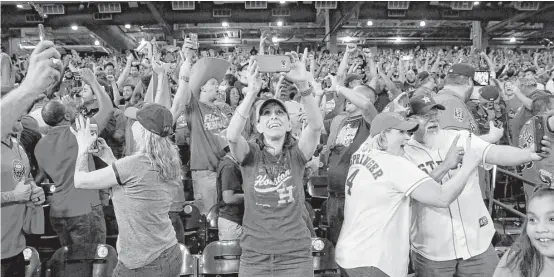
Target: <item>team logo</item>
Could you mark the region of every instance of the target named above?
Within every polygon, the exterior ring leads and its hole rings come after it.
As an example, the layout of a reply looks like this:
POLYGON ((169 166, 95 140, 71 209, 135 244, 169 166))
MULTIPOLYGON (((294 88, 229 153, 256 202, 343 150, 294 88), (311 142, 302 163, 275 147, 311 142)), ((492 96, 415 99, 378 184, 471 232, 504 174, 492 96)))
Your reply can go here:
POLYGON ((455 108, 454 111, 454 119, 460 122, 463 122, 464 118, 463 110, 460 108, 455 108))
POLYGON ((25 175, 25 167, 21 161, 19 160, 14 160, 12 164, 13 172, 12 171, 13 177, 16 183, 20 182, 25 175))
POLYGON ((484 216, 479 219, 479 223, 480 227, 483 227, 487 225, 488 223, 488 219, 484 216))

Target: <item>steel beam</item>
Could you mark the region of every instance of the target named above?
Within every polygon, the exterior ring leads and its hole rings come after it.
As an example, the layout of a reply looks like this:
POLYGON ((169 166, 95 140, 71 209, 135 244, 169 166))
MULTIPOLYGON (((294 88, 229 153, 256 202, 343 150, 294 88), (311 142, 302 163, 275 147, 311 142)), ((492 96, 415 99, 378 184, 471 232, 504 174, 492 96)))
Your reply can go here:
POLYGON ((162 27, 163 30, 166 35, 166 36, 170 36, 173 37, 172 33, 172 29, 170 27, 164 19, 152 1, 146 1, 146 4, 153 16, 162 27))
POLYGON ((554 7, 554 4, 548 4, 541 8, 536 11, 520 13, 512 17, 502 21, 494 25, 487 28, 485 32, 489 33, 498 29, 502 28, 510 23, 524 20, 539 13, 546 11, 554 7))

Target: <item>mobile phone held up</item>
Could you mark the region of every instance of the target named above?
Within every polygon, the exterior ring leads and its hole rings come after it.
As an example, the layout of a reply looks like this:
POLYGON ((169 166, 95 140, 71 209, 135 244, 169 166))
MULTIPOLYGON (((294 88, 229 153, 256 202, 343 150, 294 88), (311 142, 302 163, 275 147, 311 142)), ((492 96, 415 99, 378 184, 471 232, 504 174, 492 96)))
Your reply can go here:
POLYGON ((259 72, 264 73, 268 73, 289 72, 291 69, 291 61, 289 56, 279 55, 256 55, 255 58, 258 64, 259 72))
POLYGON ((474 85, 477 86, 486 86, 490 84, 490 72, 488 71, 475 71, 474 81, 474 85))
MULTIPOLYGON (((95 141, 92 145, 89 150, 89 153, 97 153, 99 152, 98 141, 99 140, 95 140, 95 141)), ((91 135, 95 135, 98 136, 98 128, 97 124, 90 124, 90 129, 91 135)))
POLYGON ((535 152, 538 153, 542 153, 542 145, 541 141, 545 135, 545 126, 546 120, 545 116, 534 116, 533 118, 534 138, 534 142, 535 152))

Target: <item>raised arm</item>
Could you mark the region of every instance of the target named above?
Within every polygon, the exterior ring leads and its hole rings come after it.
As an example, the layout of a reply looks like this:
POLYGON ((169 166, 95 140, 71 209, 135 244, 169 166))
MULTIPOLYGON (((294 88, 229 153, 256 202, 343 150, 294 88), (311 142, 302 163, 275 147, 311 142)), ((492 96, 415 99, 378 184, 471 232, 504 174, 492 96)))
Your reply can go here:
POLYGON ((122 87, 123 83, 128 76, 129 73, 131 68, 134 57, 130 54, 127 58, 126 65, 124 69, 119 76, 117 83, 118 87, 122 87))
POLYGON ((194 52, 191 48, 192 44, 185 42, 185 45, 183 47, 183 52, 181 52, 181 58, 184 60, 179 71, 179 82, 175 97, 170 110, 173 116, 174 124, 190 102, 192 94, 190 90, 189 85, 190 70, 192 66, 192 57, 194 52))
POLYGON ((90 69, 86 68, 81 70, 81 76, 84 82, 88 84, 91 88, 98 101, 99 111, 92 117, 98 126, 98 131, 100 134, 106 126, 110 118, 113 114, 113 107, 112 102, 110 98, 103 88, 98 82, 94 74, 90 69))
POLYGON ((261 87, 261 79, 258 72, 258 66, 256 61, 252 61, 248 67, 248 87, 244 89, 247 93, 241 104, 237 107, 235 112, 230 121, 227 131, 226 136, 229 146, 231 154, 236 161, 241 164, 249 152, 249 147, 246 139, 241 135, 249 119, 250 111, 255 101, 257 95, 261 87))
POLYGON ((18 88, 11 91, 4 96, 0 101, 1 119, 1 136, 5 137, 12 132, 12 127, 26 112, 39 94, 45 91, 55 82, 61 78, 61 62, 52 60, 60 58, 60 53, 54 48, 54 44, 50 41, 44 41, 39 43, 33 52, 30 58, 29 70, 26 77, 18 88))

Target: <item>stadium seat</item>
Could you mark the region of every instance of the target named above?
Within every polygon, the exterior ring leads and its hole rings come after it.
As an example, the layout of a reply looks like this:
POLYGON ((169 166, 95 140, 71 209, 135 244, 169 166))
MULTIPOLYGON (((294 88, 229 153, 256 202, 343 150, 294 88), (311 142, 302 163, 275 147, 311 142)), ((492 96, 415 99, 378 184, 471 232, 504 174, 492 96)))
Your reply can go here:
POLYGON ((50 260, 46 263, 45 274, 46 277, 70 277, 74 276, 85 277, 107 277, 112 276, 113 271, 117 263, 117 256, 116 251, 112 246, 105 244, 75 244, 59 248, 54 254, 50 260))
POLYGON ((201 257, 200 257, 198 265, 198 274, 202 276, 205 275, 223 275, 238 274, 239 270, 240 258, 242 252, 238 240, 231 240, 229 241, 215 241, 206 246, 201 257))
POLYGON ((308 192, 312 198, 326 198, 328 197, 327 184, 327 177, 325 176, 312 176, 308 181, 308 192))
POLYGON ((185 231, 195 231, 203 227, 204 221, 201 214, 200 213, 199 209, 194 205, 188 204, 190 205, 186 205, 183 209, 183 223, 185 231))
POLYGON ((40 277, 41 275, 41 264, 40 257, 38 252, 35 248, 31 247, 27 247, 23 252, 24 257, 26 266, 25 273, 25 277, 40 277))
POLYGON ((318 277, 327 276, 340 276, 339 268, 335 261, 335 253, 334 247, 330 241, 324 238, 312 238, 312 251, 314 272, 314 276, 320 276, 318 277))
POLYGON ((209 211, 207 215, 206 214, 206 219, 208 226, 209 229, 217 229, 218 227, 219 207, 219 205, 217 204, 213 206, 212 206, 209 211))
POLYGON ((180 274, 180 276, 190 276, 194 275, 194 270, 195 260, 186 246, 182 244, 179 244, 183 257, 183 262, 180 274))

